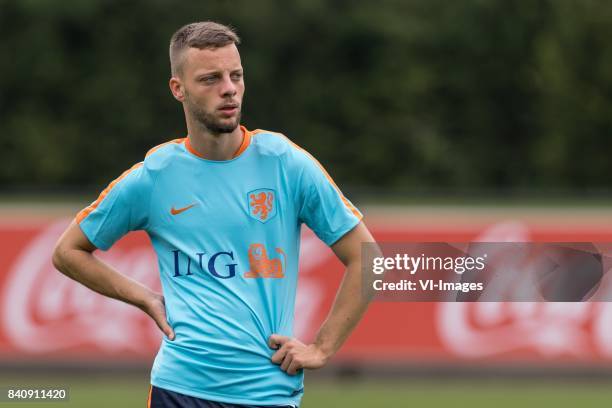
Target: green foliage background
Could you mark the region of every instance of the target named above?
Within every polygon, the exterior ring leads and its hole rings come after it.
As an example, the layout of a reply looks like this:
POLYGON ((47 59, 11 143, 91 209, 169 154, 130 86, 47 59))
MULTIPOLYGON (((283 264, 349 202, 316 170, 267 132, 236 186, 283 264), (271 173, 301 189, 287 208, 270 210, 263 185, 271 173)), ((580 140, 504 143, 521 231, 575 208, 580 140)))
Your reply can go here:
POLYGON ((210 19, 234 25, 244 41, 241 47, 247 87, 243 122, 249 127, 282 131, 317 157, 341 185, 378 188, 394 191, 427 188, 452 190, 471 189, 566 189, 577 193, 594 189, 610 190, 612 183, 612 40, 612 2, 601 0, 395 0, 365 1, 277 0, 237 1, 0 0, 0 186, 7 189, 18 186, 102 186, 139 160, 151 146, 186 134, 180 105, 171 98, 168 88, 167 42, 174 31, 187 22, 210 19))

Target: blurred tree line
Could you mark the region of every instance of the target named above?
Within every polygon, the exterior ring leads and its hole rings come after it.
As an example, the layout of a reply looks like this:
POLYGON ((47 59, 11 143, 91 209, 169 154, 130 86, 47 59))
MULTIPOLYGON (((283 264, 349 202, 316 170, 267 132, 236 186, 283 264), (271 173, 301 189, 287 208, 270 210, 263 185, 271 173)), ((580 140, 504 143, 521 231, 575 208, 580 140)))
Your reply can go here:
POLYGON ((341 185, 373 187, 389 190, 432 188, 455 190, 467 189, 560 188, 578 192, 612 187, 612 31, 612 2, 601 0, 387 0, 209 1, 175 2, 167 0, 131 1, 109 0, 0 0, 0 184, 5 188, 17 186, 103 186, 141 158, 151 146, 186 134, 181 108, 168 91, 169 67, 167 49, 170 35, 184 23, 210 19, 235 26, 243 40, 241 50, 247 87, 243 117, 246 127, 281 131, 314 154, 341 185))

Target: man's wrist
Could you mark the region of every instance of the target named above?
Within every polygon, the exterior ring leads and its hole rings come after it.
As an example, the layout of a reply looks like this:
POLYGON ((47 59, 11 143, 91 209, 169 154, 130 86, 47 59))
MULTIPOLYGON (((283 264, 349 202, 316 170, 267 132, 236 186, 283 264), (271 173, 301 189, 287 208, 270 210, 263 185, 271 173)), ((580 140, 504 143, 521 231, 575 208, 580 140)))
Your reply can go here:
POLYGON ((151 308, 158 295, 154 292, 147 288, 142 287, 142 290, 138 290, 135 294, 133 301, 133 304, 142 310, 148 312, 151 308))
POLYGON ((314 343, 313 344, 321 354, 322 358, 326 362, 332 357, 335 352, 335 350, 330 345, 323 341, 317 340, 316 339, 314 343))

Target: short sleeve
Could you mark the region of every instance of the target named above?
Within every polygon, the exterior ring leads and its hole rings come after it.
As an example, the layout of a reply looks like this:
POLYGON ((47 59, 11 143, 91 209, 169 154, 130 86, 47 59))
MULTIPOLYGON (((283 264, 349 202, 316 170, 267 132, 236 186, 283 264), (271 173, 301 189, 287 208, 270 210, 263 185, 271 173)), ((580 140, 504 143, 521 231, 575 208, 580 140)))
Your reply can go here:
POLYGON ((92 204, 78 213, 76 217, 76 221, 87 238, 99 249, 107 250, 118 240, 130 231, 144 229, 148 220, 150 190, 152 186, 150 178, 141 162, 124 172, 119 178, 111 182, 108 186, 92 204))
POLYGON ((320 163, 306 151, 302 149, 298 158, 301 163, 301 176, 299 182, 300 193, 299 214, 299 219, 311 228, 319 238, 329 246, 333 245, 338 240, 357 225, 362 218, 362 214, 355 207, 342 193, 320 163))

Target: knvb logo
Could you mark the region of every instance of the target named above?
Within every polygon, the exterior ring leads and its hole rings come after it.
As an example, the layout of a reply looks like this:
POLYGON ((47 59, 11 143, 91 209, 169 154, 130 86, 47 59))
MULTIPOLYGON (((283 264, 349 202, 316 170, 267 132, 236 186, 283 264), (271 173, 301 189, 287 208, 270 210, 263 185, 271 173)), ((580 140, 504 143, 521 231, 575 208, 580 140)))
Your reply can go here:
POLYGON ((277 206, 275 200, 275 191, 271 189, 259 189, 251 191, 247 195, 247 199, 249 215, 253 218, 263 223, 265 223, 274 217, 277 213, 277 206))
MULTIPOLYGON (((178 250, 172 250, 174 268, 172 277, 176 278, 184 276, 191 276, 198 272, 207 272, 212 276, 219 279, 228 279, 236 276, 238 264, 235 255, 233 251, 220 251, 213 254, 205 261, 206 252, 196 252, 193 257, 185 254, 178 250)), ((278 259, 269 259, 267 253, 265 246, 262 244, 252 244, 249 248, 248 253, 250 270, 244 274, 244 278, 283 278, 286 267, 286 256, 284 252, 281 248, 275 248, 276 252, 282 255, 283 259, 283 263, 278 259)))

